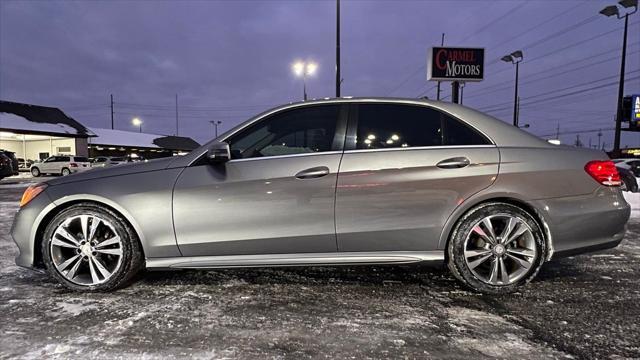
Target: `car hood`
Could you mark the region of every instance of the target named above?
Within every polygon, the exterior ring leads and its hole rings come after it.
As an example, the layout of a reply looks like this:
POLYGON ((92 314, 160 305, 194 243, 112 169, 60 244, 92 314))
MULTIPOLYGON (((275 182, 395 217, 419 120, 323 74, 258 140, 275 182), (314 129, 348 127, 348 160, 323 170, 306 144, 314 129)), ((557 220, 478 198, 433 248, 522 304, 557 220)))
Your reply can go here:
POLYGON ((169 158, 165 158, 150 160, 142 162, 123 164, 111 167, 97 168, 74 174, 49 180, 45 182, 50 185, 56 185, 101 178, 117 176, 137 173, 155 171, 165 169, 171 167, 171 163, 175 160, 174 156, 169 158))

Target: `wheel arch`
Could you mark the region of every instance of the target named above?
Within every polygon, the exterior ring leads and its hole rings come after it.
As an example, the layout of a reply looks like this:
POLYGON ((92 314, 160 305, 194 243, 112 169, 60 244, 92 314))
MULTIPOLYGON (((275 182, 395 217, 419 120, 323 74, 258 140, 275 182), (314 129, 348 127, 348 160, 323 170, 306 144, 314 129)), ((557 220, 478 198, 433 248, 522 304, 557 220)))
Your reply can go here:
POLYGON ((140 228, 126 210, 111 201, 107 199, 101 199, 94 196, 88 197, 84 197, 78 195, 69 199, 59 200, 54 202, 55 206, 49 209, 41 218, 37 226, 33 238, 33 266, 40 269, 44 269, 42 249, 41 243, 44 239, 43 238, 46 227, 56 215, 74 205, 81 204, 85 204, 99 206, 107 209, 117 214, 133 230, 139 242, 143 257, 146 258, 144 254, 145 248, 145 243, 144 236, 140 228))
POLYGON ((546 218, 540 210, 524 199, 516 194, 494 194, 488 196, 466 201, 456 209, 449 217, 446 222, 440 237, 439 244, 439 248, 445 250, 445 261, 448 253, 446 250, 448 246, 453 230, 462 217, 474 208, 483 204, 497 202, 509 204, 520 208, 533 217, 542 230, 546 248, 545 260, 550 260, 553 254, 553 245, 552 236, 546 218))

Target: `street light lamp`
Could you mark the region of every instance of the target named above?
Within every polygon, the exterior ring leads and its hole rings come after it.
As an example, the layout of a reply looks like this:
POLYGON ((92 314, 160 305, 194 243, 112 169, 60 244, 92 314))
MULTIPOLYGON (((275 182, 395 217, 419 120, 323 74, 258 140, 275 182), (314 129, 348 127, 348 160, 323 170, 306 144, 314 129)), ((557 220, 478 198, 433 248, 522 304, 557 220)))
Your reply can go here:
POLYGON ((523 52, 520 50, 518 50, 506 55, 501 58, 502 61, 510 63, 515 64, 516 71, 515 76, 515 87, 514 102, 513 121, 513 125, 517 127, 518 125, 518 88, 519 68, 519 64, 523 59, 523 52))
POLYGON ((139 127, 139 132, 141 133, 142 120, 137 117, 136 117, 132 119, 132 124, 139 127))
POLYGON ((219 120, 215 121, 209 121, 214 127, 214 131, 215 137, 213 138, 217 138, 218 136, 218 126, 223 122, 219 120))
POLYGON ((638 8, 638 0, 621 0, 618 4, 626 9, 631 8, 635 8, 631 11, 627 12, 623 15, 621 15, 619 10, 616 5, 607 6, 599 12, 605 16, 610 17, 615 15, 619 19, 625 18, 624 28, 621 65, 617 106, 617 110, 613 152, 619 152, 620 148, 621 126, 623 111, 624 83, 624 79, 626 55, 626 50, 628 27, 628 16, 636 12, 638 8))
POLYGON ((307 76, 311 76, 315 74, 318 68, 318 64, 314 62, 310 61, 296 61, 292 66, 292 70, 295 75, 299 77, 302 77, 303 81, 303 98, 306 102, 307 98, 306 85, 306 80, 307 76))

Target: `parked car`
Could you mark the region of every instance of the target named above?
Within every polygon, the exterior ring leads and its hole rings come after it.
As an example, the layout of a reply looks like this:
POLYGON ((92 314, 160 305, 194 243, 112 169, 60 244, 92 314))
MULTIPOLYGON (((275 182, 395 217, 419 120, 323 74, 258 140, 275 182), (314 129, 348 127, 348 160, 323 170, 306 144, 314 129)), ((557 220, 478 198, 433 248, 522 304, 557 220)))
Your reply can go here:
POLYGON ((104 156, 100 156, 95 158, 94 158, 92 162, 91 163, 91 167, 108 167, 118 165, 124 163, 128 162, 127 161, 124 157, 114 157, 104 156))
POLYGON ((18 163, 19 171, 29 171, 30 167, 34 164, 33 160, 21 158, 17 158, 18 163))
POLYGON ((0 180, 4 179, 2 178, 13 176, 13 170, 12 161, 8 156, 1 152, 0 153, 0 180))
POLYGON ((638 192, 638 187, 637 180, 632 171, 627 168, 619 167, 616 165, 618 171, 620 175, 622 182, 621 187, 622 191, 638 192))
POLYGON ((10 161, 10 168, 11 170, 10 175, 6 175, 9 176, 18 175, 19 173, 19 164, 14 152, 6 150, 0 149, 0 154, 2 154, 7 157, 10 161))
POLYGON ((620 168, 624 168, 628 169, 632 171, 635 177, 640 177, 640 159, 636 158, 628 158, 624 159, 614 159, 613 161, 619 169, 620 168))
POLYGON ((75 173, 85 171, 90 169, 90 163, 86 157, 65 155, 55 155, 57 156, 52 156, 39 163, 35 163, 29 168, 32 176, 37 177, 43 174, 58 174, 65 176, 75 173))
POLYGON ((16 261, 19 266, 44 269, 64 286, 81 291, 109 291, 128 284, 141 269, 204 269, 230 267, 372 264, 446 263, 455 277, 472 289, 487 293, 514 292, 534 278, 546 260, 615 246, 621 242, 631 210, 620 190, 619 172, 603 151, 553 145, 493 117, 456 104, 425 100, 371 98, 310 101, 282 106, 261 114, 186 155, 91 171, 34 185, 26 190, 11 231, 20 251, 16 261))

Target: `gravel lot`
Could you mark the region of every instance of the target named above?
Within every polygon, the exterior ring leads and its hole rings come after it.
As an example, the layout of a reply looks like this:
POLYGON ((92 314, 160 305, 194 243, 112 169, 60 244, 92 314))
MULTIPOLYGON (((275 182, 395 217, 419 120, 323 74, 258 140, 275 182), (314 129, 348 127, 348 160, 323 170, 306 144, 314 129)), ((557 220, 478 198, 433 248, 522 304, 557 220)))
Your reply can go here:
POLYGON ((0 358, 184 358, 470 358, 640 358, 640 221, 635 213, 625 240, 618 248, 597 254, 563 259, 545 264, 535 281, 521 293, 503 297, 479 295, 463 289, 444 269, 421 267, 318 267, 312 268, 161 272, 147 272, 132 286, 109 294, 81 294, 66 290, 45 275, 19 268, 13 263, 17 250, 9 235, 10 226, 27 179, 5 179, 0 184, 0 358))

